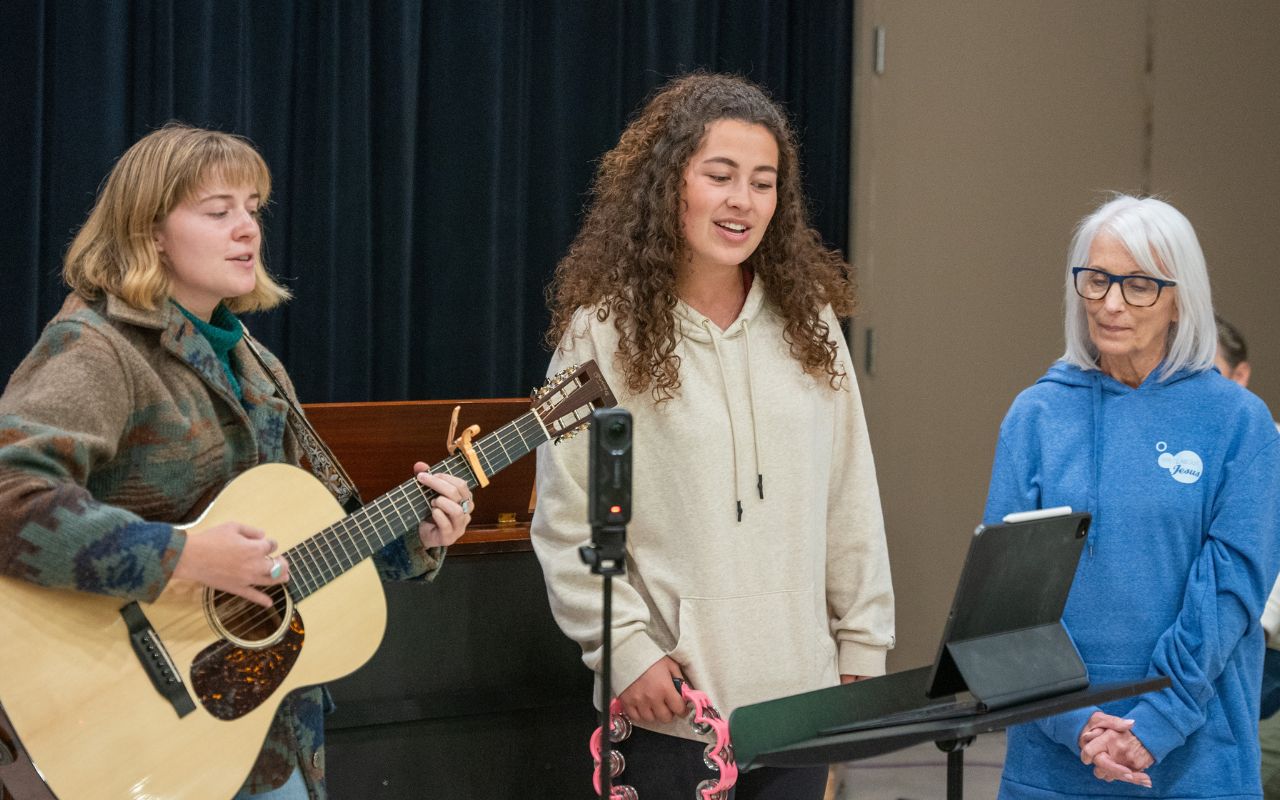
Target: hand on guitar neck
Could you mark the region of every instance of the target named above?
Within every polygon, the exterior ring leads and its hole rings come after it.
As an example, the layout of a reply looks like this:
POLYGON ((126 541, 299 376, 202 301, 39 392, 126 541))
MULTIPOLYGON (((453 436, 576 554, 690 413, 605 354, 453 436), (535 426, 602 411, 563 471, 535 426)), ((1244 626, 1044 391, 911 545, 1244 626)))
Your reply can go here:
POLYGON ((446 547, 454 543, 464 532, 471 519, 474 506, 471 490, 463 479, 447 474, 430 474, 426 462, 415 462, 413 469, 419 483, 435 492, 437 496, 431 503, 431 515, 420 523, 418 531, 423 544, 427 548, 446 547))

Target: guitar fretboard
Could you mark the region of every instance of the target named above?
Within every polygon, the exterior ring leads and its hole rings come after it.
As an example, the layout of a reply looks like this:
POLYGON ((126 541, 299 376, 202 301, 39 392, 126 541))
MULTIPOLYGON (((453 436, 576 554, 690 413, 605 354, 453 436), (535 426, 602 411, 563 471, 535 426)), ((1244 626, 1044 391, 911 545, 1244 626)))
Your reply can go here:
MULTIPOLYGON (((291 577, 287 588, 295 602, 302 600, 394 540, 417 528, 419 522, 427 517, 431 502, 438 494, 412 478, 338 522, 318 532, 284 553, 289 562, 291 577)), ((535 411, 530 411, 472 444, 483 470, 489 476, 496 474, 546 441, 548 437, 535 411)), ((479 482, 460 452, 432 466, 429 471, 433 473, 446 473, 462 479, 473 489, 479 482)))

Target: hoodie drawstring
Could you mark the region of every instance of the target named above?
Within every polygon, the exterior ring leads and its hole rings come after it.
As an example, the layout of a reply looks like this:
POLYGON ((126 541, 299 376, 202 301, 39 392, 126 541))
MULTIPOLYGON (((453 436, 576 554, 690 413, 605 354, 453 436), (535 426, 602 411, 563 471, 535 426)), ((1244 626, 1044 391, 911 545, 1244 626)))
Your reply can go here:
MULTIPOLYGON (((729 418, 734 474, 733 478, 736 510, 736 520, 740 523, 743 513, 743 507, 740 495, 740 478, 739 474, 736 426, 729 402, 730 392, 719 346, 719 338, 711 328, 712 322, 705 318, 699 322, 710 338, 712 343, 725 394, 727 414, 729 418)), ((743 320, 743 328, 746 344, 748 399, 752 421, 753 446, 757 476, 757 487, 760 498, 763 499, 763 477, 760 465, 759 441, 754 398, 754 388, 750 368, 750 338, 746 320, 743 320)))
POLYGON ((1102 374, 1094 371, 1091 391, 1093 451, 1092 466, 1092 481, 1088 500, 1093 519, 1089 535, 1089 556, 1093 557, 1094 545, 1099 529, 1100 465, 1102 457, 1102 374))
POLYGON ((757 478, 757 487, 759 498, 764 500, 763 483, 763 476, 760 461, 760 453, 758 427, 754 394, 754 387, 753 374, 751 370, 750 334, 747 320, 743 318, 742 325, 745 339, 748 398, 752 421, 753 445, 757 478))

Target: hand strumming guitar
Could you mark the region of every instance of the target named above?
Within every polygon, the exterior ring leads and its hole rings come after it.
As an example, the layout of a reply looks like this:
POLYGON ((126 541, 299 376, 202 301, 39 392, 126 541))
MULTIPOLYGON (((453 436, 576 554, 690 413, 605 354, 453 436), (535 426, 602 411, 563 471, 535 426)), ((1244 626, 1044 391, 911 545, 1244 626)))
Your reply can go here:
POLYGON ((272 556, 278 544, 266 536, 264 531, 234 522, 226 522, 215 526, 198 535, 188 536, 173 574, 174 579, 188 580, 239 596, 269 609, 272 605, 271 599, 257 588, 285 582, 289 579, 288 564, 282 556, 272 556))

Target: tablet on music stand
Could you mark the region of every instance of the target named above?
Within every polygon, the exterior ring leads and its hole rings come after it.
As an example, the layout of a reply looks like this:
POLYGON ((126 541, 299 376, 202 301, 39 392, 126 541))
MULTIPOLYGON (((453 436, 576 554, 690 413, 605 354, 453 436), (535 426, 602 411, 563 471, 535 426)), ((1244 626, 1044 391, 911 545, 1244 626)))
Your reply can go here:
POLYGON ((1073 513, 1066 507, 1009 515, 1002 524, 978 527, 972 537, 944 630, 920 706, 888 715, 854 721, 820 731, 829 734, 979 713, 1088 687, 1087 670, 1061 622, 1061 618, 1091 519, 1088 513, 1073 513))

